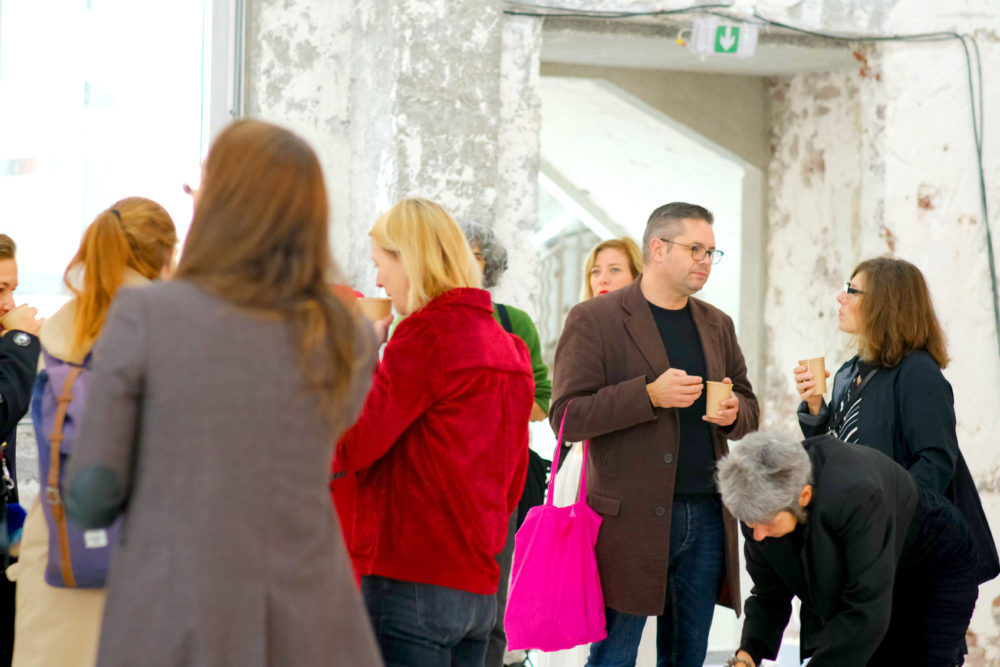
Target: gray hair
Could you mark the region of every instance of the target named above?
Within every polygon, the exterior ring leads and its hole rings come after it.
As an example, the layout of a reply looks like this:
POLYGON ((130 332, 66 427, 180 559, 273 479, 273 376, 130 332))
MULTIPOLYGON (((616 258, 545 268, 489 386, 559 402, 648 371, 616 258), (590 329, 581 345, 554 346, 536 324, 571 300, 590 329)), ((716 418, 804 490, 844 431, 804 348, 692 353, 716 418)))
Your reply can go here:
POLYGON ((650 259, 650 242, 655 237, 665 236, 669 237, 674 236, 679 232, 682 226, 682 221, 687 219, 702 220, 712 225, 714 221, 713 213, 701 206, 682 202, 672 202, 656 208, 648 218, 643 237, 643 261, 645 265, 650 259))
POLYGON ((730 453, 717 463, 716 482, 725 505, 736 518, 745 523, 770 523, 782 511, 790 511, 799 522, 804 522, 807 514, 797 501, 804 487, 812 482, 812 466, 810 458, 799 440, 792 437, 770 432, 757 432, 748 435, 734 445, 730 453))
POLYGON ((485 261, 485 268, 483 272, 483 287, 488 289, 494 287, 508 267, 507 251, 500 243, 492 229, 478 222, 467 222, 460 225, 470 245, 477 244, 485 261))

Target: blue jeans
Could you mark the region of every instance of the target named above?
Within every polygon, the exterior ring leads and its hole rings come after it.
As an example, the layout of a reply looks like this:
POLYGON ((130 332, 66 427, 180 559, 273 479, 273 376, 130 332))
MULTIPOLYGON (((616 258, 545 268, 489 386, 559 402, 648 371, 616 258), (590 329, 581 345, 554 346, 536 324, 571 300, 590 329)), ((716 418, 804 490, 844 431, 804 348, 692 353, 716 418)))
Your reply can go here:
POLYGON ((483 663, 490 632, 496 615, 496 601, 494 595, 481 595, 444 587, 366 575, 362 580, 362 593, 386 667, 480 667, 483 663))
MULTIPOLYGON (((702 667, 706 658, 708 638, 725 563, 725 535, 720 501, 714 499, 703 502, 673 502, 667 591, 664 612, 657 617, 657 667, 702 667)), ((608 638, 591 646, 587 667, 631 667, 635 665, 639 643, 647 617, 629 614, 606 607, 608 638)))

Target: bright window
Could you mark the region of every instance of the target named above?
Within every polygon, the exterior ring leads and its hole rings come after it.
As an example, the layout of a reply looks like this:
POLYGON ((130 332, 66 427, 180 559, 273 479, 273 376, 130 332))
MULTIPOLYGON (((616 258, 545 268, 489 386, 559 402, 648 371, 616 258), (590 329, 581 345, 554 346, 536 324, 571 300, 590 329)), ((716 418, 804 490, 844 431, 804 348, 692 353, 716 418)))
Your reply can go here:
MULTIPOLYGON (((15 300, 29 302, 48 316, 66 299, 61 275, 79 244, 81 233, 97 214, 120 198, 137 194, 161 203, 171 214, 183 238, 191 219, 191 202, 181 185, 197 179, 200 163, 213 129, 211 100, 221 98, 212 89, 228 79, 218 71, 231 66, 231 61, 213 63, 213 17, 225 16, 233 0, 190 0, 174 3, 145 0, 0 0, 0 229, 17 242, 20 285, 15 300)), ((225 39, 232 31, 221 30, 225 39)))

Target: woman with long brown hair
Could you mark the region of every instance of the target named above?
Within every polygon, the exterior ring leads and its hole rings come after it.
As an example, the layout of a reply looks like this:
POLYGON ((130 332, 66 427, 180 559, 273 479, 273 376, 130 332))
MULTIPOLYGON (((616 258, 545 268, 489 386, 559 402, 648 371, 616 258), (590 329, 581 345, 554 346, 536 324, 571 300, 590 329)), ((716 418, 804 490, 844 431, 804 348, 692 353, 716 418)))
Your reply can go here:
MULTIPOLYGON (((145 285, 169 273, 177 242, 176 228, 168 212, 154 201, 140 197, 128 197, 103 210, 86 229, 79 248, 66 269, 63 281, 74 297, 42 325, 39 337, 42 346, 41 367, 33 393, 32 414, 39 451, 39 476, 47 481, 52 461, 50 439, 55 403, 45 399, 62 391, 55 378, 62 378, 72 366, 87 367, 90 349, 103 327, 112 299, 121 287, 145 285)), ((63 582, 52 544, 62 546, 68 536, 58 530, 53 514, 54 493, 41 493, 36 499, 25 522, 19 561, 8 569, 8 576, 18 584, 13 665, 20 667, 56 665, 85 667, 94 664, 105 595, 103 587, 75 588, 75 581, 63 582), (55 576, 46 572, 54 567, 55 576)), ((77 390, 69 417, 84 409, 85 395, 77 390)), ((97 560, 90 562, 96 569, 105 569, 110 553, 95 554, 97 560)))
POLYGON ((935 312, 926 281, 918 268, 905 260, 883 257, 861 261, 838 297, 840 330, 857 337, 858 353, 835 373, 830 404, 816 390, 816 380, 806 366, 798 365, 793 372, 801 400, 797 415, 805 437, 831 432, 843 441, 877 448, 908 470, 919 486, 948 498, 965 516, 977 545, 979 583, 995 577, 1000 570, 997 553, 977 491, 957 441, 953 392, 942 372, 948 362, 945 338, 935 312))
POLYGON ((381 665, 353 579, 327 487, 329 464, 337 437, 355 419, 369 385, 374 354, 371 325, 361 323, 327 287, 337 275, 328 247, 328 207, 320 164, 310 147, 292 132, 258 121, 239 120, 222 131, 210 150, 176 279, 141 291, 121 290, 95 349, 90 396, 70 470, 66 502, 68 514, 86 528, 103 527, 123 514, 123 538, 111 567, 98 662, 102 665, 381 665))

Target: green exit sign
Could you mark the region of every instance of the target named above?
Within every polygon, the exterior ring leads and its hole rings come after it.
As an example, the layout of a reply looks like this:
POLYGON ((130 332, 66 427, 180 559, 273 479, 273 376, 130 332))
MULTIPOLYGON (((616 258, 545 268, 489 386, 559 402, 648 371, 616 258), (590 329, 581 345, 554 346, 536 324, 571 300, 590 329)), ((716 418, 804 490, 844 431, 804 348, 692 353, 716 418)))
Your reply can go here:
POLYGON ((737 53, 740 39, 740 30, 739 26, 725 25, 716 26, 714 45, 714 53, 737 53))
POLYGON ((732 22, 720 21, 715 17, 699 17, 693 21, 689 38, 685 44, 683 39, 679 40, 681 44, 687 46, 692 53, 703 58, 715 55, 740 58, 751 57, 755 52, 758 40, 758 26, 751 22, 732 22))

